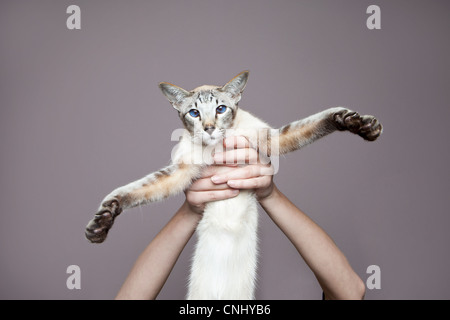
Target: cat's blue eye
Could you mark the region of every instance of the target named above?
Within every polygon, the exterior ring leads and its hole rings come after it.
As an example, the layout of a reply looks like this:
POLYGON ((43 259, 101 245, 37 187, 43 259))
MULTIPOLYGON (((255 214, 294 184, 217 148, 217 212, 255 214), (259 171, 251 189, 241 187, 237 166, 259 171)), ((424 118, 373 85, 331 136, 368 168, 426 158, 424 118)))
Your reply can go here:
POLYGON ((200 112, 196 109, 192 109, 189 111, 189 115, 195 118, 199 116, 200 114, 200 112))
POLYGON ((216 108, 216 113, 221 114, 225 112, 227 108, 225 105, 221 105, 216 108))

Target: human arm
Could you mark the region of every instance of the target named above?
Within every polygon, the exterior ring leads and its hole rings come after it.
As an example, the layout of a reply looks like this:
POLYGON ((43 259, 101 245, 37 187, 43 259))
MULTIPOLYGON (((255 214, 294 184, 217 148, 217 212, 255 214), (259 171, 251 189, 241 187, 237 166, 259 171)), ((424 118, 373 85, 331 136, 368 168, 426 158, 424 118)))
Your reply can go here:
POLYGON ((180 254, 194 232, 201 215, 191 210, 189 204, 185 202, 166 225, 151 242, 141 254, 135 263, 127 278, 116 296, 116 300, 140 300, 155 299, 162 288, 174 266, 180 254))
POLYGON ((239 194, 239 190, 233 189, 226 184, 213 184, 209 178, 217 172, 226 172, 225 168, 216 167, 212 167, 205 171, 202 178, 193 183, 186 192, 186 200, 172 218, 166 225, 156 236, 141 254, 135 263, 133 267, 118 293, 116 297, 117 300, 140 300, 155 299, 164 285, 172 270, 179 256, 187 243, 195 231, 196 227, 202 216, 205 204, 211 201, 231 198, 239 194))
MULTIPOLYGON (((286 198, 276 187, 273 182, 273 169, 268 165, 263 165, 256 163, 244 167, 222 166, 213 166, 204 173, 203 177, 195 182, 186 192, 186 201, 169 222, 151 242, 138 259, 115 299, 155 299, 168 277, 181 252, 193 234, 207 202, 231 198, 237 195, 240 189, 253 189, 261 205, 294 245, 316 276, 327 298, 332 299, 358 299, 364 296, 364 284, 354 272, 341 252, 325 232, 286 198)), ((217 155, 216 160, 221 156, 246 161, 255 156, 254 150, 245 145, 235 145, 239 149, 226 151, 223 155, 217 155)))
MULTIPOLYGON (((246 189, 254 189, 260 203, 269 216, 288 238, 314 273, 324 293, 326 299, 363 299, 365 292, 365 284, 354 271, 341 251, 327 233, 302 211, 298 208, 275 186, 271 172, 267 166, 257 164, 240 168, 221 174, 212 177, 212 180, 221 183, 225 182, 233 188, 246 189)), ((230 150, 216 156, 222 160, 229 159, 239 159, 244 153, 240 150, 230 150)), ((252 154, 249 150, 246 154, 252 154)))
POLYGON ((326 299, 348 299, 357 300, 364 298, 365 290, 364 282, 360 278, 353 270, 345 256, 335 243, 325 231, 303 212, 298 208, 281 192, 274 186, 272 193, 265 198, 260 200, 260 203, 269 216, 288 238, 293 244, 302 257, 313 272, 322 288, 326 299))

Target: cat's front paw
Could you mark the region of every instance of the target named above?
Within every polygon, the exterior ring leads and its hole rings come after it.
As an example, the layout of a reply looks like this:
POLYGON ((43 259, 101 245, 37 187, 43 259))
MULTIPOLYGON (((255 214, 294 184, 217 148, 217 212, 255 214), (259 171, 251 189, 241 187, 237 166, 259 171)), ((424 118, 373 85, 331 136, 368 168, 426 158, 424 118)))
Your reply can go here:
POLYGON ((92 243, 101 243, 105 240, 107 235, 113 224, 115 219, 122 211, 119 200, 114 198, 110 200, 103 202, 101 207, 92 220, 88 224, 86 227, 85 234, 86 238, 92 243))
POLYGON ((381 123, 373 116, 369 115, 365 115, 361 116, 356 112, 346 109, 344 109, 333 114, 333 120, 340 131, 347 130, 353 133, 357 134, 366 140, 373 141, 377 139, 381 134, 383 129, 381 123))

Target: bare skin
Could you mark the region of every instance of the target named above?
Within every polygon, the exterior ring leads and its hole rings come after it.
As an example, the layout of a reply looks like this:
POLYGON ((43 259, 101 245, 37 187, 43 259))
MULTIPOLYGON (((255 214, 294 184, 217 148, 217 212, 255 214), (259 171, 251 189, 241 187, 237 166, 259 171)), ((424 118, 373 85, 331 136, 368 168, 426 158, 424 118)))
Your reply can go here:
MULTIPOLYGON (((186 200, 173 217, 151 242, 139 257, 115 299, 155 299, 162 288, 182 251, 194 232, 204 210, 206 203, 238 196, 240 189, 253 189, 261 205, 269 216, 288 238, 314 273, 327 299, 364 299, 365 287, 364 283, 354 271, 343 254, 326 232, 304 213, 293 204, 276 186, 273 181, 273 170, 271 166, 258 163, 242 167, 218 165, 210 167, 186 192, 186 200)), ((221 163, 227 159, 233 159, 237 162, 244 161, 252 163, 258 156, 256 151, 249 147, 248 141, 243 137, 225 139, 224 143, 227 148, 233 148, 215 156, 216 163, 221 163)))

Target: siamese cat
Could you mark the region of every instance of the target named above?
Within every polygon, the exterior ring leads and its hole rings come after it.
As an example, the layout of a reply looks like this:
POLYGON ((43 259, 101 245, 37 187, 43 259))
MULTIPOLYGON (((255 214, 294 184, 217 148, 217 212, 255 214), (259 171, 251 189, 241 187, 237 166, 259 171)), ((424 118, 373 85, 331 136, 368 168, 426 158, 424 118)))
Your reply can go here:
MULTIPOLYGON (((175 151, 172 155, 171 164, 138 180, 116 189, 104 198, 97 212, 86 228, 85 234, 88 240, 94 243, 100 243, 104 241, 116 218, 123 210, 167 198, 186 190, 194 181, 200 177, 203 170, 212 163, 212 149, 221 144, 226 135, 243 135, 262 157, 270 158, 297 150, 335 131, 349 131, 369 141, 375 141, 382 132, 382 126, 374 116, 362 115, 343 107, 331 108, 300 120, 292 122, 278 129, 273 129, 266 123, 238 106, 242 94, 248 79, 249 71, 243 71, 223 86, 204 85, 189 91, 169 83, 163 82, 158 86, 177 112, 184 126, 184 131, 175 151)), ((257 201, 252 191, 242 190, 237 197, 225 200, 211 202, 206 205, 203 216, 196 229, 197 239, 189 281, 187 299, 254 299, 257 261, 257 228, 258 222, 257 201)))

